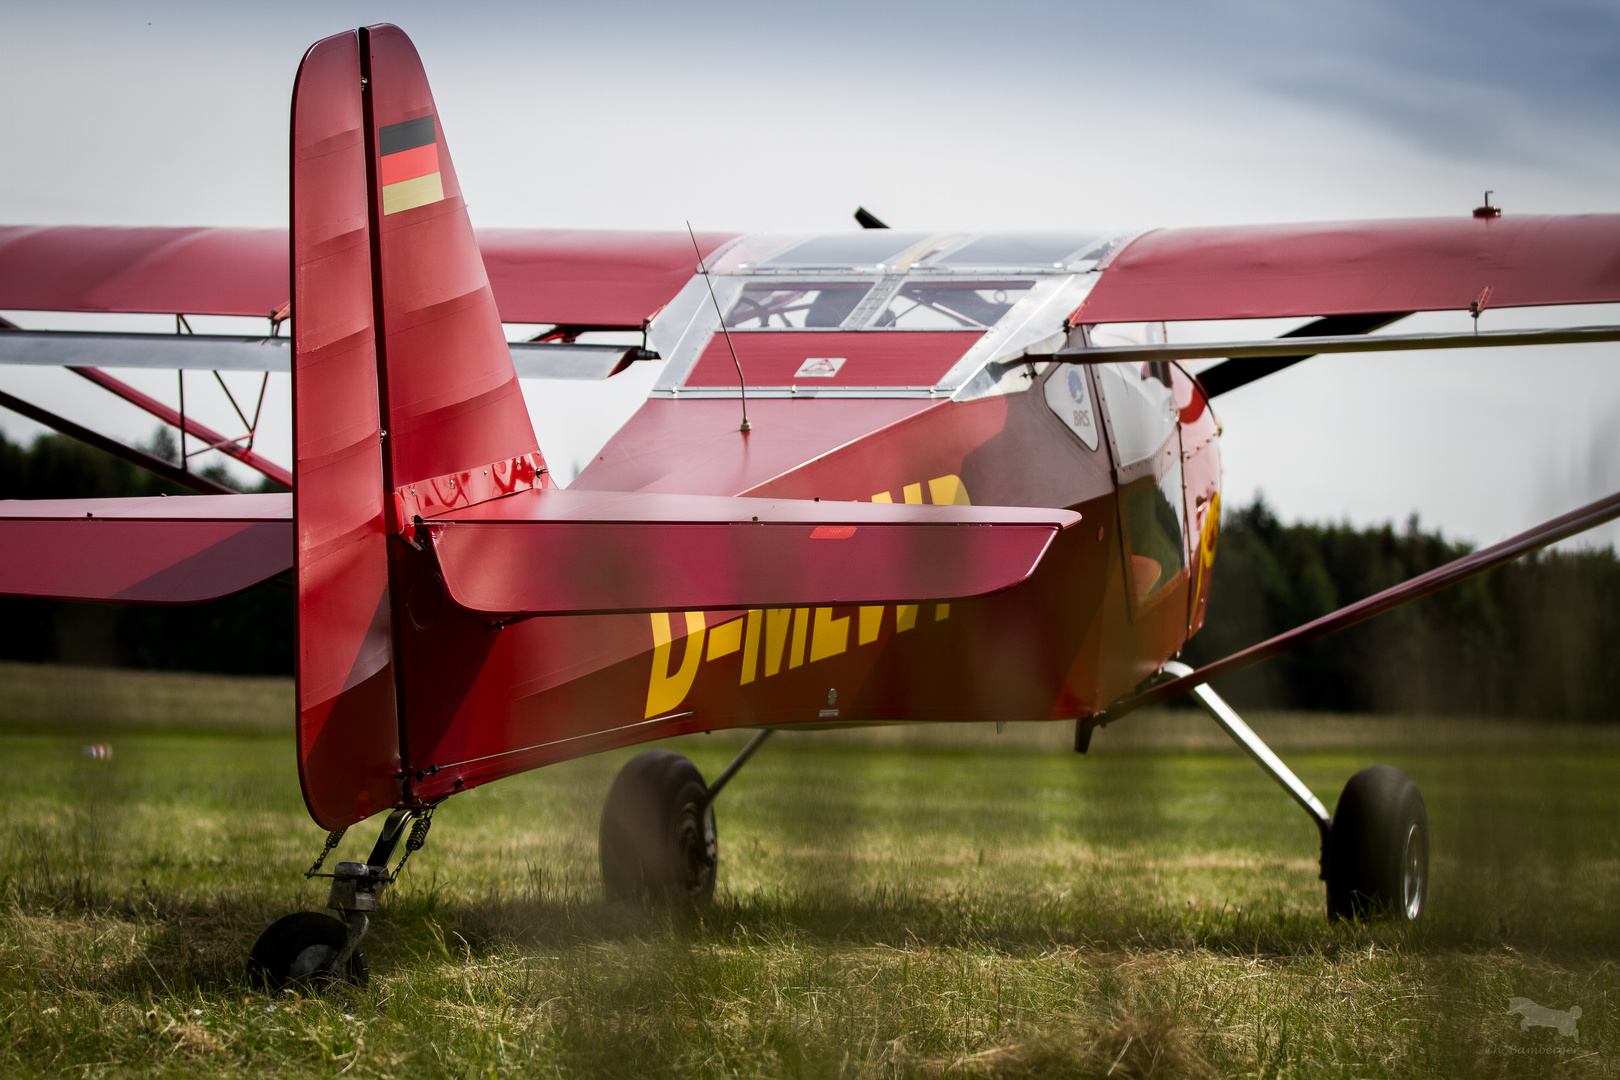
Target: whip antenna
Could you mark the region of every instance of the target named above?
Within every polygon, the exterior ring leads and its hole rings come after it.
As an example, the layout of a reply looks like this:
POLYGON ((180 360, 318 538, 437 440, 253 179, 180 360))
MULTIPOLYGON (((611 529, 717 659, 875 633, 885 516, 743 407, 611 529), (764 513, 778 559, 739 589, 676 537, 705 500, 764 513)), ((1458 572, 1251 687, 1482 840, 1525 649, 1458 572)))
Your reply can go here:
POLYGON ((717 299, 700 249, 689 221, 686 221, 687 227, 698 258, 700 272, 704 278, 719 320, 721 329, 738 374, 741 392, 742 410, 742 420, 739 430, 744 433, 751 432, 751 425, 747 417, 746 400, 746 384, 739 360, 727 329, 724 316, 717 299))

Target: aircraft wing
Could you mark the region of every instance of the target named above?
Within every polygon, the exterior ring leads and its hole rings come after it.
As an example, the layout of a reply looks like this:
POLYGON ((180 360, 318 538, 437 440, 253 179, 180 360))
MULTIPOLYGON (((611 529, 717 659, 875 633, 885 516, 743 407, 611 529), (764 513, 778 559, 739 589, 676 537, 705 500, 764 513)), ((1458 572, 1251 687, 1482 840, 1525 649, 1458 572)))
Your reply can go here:
POLYGON ((1152 231, 1127 244, 1109 264, 1070 321, 1075 324, 1360 315, 1438 310, 1620 302, 1620 214, 1550 216, 1520 215, 1172 229, 1152 231))
POLYGON ((899 603, 985 595, 1014 586, 1030 576, 1057 532, 1081 519, 1071 511, 1020 508, 898 505, 534 489, 460 509, 424 522, 450 594, 462 607, 499 616, 899 603))
MULTIPOLYGON (((0 310, 142 313, 282 317, 288 313, 288 237, 282 229, 58 227, 0 226, 0 310)), ((683 232, 493 229, 477 235, 502 322, 551 325, 572 330, 640 330, 689 279, 697 264, 691 238, 683 232)), ((0 334, 0 363, 84 367, 141 367, 289 372, 290 341, 278 337, 30 332, 13 330, 0 334)), ((513 360, 521 377, 600 379, 622 370, 638 353, 628 347, 558 343, 513 344, 513 360)), ((734 236, 728 233, 699 233, 696 241, 705 258, 734 236)))
POLYGON ((291 494, 235 494, 206 496, 56 500, 0 500, 0 594, 48 599, 148 604, 189 604, 228 596, 291 570, 295 553, 291 494))

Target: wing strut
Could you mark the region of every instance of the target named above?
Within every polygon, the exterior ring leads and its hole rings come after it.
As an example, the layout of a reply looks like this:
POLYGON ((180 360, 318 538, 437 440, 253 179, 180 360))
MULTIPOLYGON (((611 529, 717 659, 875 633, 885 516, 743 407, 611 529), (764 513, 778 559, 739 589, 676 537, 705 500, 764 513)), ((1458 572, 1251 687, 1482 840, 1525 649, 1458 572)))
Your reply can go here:
POLYGON ((1349 626, 1513 560, 1525 554, 1620 517, 1620 492, 1579 508, 1508 539, 1445 564, 1423 574, 1191 672, 1173 678, 1115 704, 1096 717, 1084 721, 1088 729, 1114 721, 1139 708, 1158 704, 1202 685, 1304 645, 1349 626))
MULTIPOLYGON (((1298 355, 1228 360, 1202 371, 1197 378, 1208 397, 1212 398, 1273 374, 1310 358, 1315 353, 1303 353, 1298 355)), ((1336 315, 1322 318, 1279 336, 1283 338, 1331 337, 1370 333, 1412 314, 1405 312, 1336 315)))
POLYGON ((202 494, 237 494, 232 489, 197 474, 183 470, 169 462, 116 441, 9 394, 0 391, 0 406, 51 428, 60 433, 139 467, 164 479, 202 494))
MULTIPOLYGON (((201 424, 193 417, 187 417, 154 398, 94 367, 69 367, 68 370, 105 389, 166 423, 204 442, 208 449, 217 450, 232 457, 284 487, 291 489, 293 482, 292 473, 241 444, 241 440, 231 439, 201 424)), ((253 426, 243 417, 243 421, 250 429, 247 439, 251 440, 253 426)))

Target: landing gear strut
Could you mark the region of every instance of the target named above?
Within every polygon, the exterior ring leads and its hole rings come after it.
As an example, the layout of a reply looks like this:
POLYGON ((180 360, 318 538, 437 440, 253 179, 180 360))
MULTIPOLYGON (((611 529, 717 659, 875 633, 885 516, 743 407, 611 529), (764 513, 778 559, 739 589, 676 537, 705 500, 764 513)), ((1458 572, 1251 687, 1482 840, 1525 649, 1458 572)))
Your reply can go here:
POLYGON ((710 786, 705 784, 700 772, 687 758, 670 750, 648 750, 629 760, 615 779, 604 804, 599 833, 599 858, 604 889, 610 899, 682 898, 701 903, 712 897, 718 870, 718 838, 713 803, 719 793, 773 731, 767 728, 758 732, 710 786))
POLYGON ((319 873, 320 865, 341 838, 343 830, 332 832, 322 853, 305 877, 329 876, 332 880, 327 906, 339 912, 342 919, 314 912, 293 913, 276 921, 260 935, 251 952, 247 971, 253 984, 276 992, 291 985, 317 989, 339 982, 364 987, 369 979, 369 966, 360 942, 369 927, 369 919, 387 885, 393 881, 409 856, 424 845, 431 822, 431 809, 395 809, 389 816, 366 863, 339 862, 330 876, 319 873), (415 824, 406 843, 406 855, 392 872, 387 867, 413 819, 415 824))
MULTIPOLYGON (((1428 827, 1424 803, 1415 781, 1396 768, 1380 765, 1364 769, 1351 778, 1341 793, 1332 818, 1310 790, 1209 686, 1199 685, 1190 692, 1204 710, 1313 818, 1321 837, 1321 877, 1326 883, 1328 916, 1333 919, 1389 918, 1402 923, 1417 922, 1424 910, 1428 872, 1428 827)), ((1171 662, 1165 665, 1164 672, 1178 678, 1193 672, 1187 665, 1171 662)))

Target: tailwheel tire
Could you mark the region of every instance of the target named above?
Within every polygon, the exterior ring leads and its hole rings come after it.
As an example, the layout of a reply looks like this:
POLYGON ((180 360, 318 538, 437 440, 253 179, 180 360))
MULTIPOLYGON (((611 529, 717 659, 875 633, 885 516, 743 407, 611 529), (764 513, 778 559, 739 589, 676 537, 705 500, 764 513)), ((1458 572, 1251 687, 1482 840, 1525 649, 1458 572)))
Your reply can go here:
POLYGON ((248 964, 249 979, 256 986, 276 992, 292 986, 318 990, 340 981, 359 987, 365 987, 369 980, 369 967, 363 950, 357 947, 351 955, 341 979, 331 968, 347 939, 347 926, 337 918, 316 912, 298 912, 277 920, 260 935, 251 952, 248 964))
POLYGON ((1327 883, 1328 914, 1335 919, 1389 918, 1402 923, 1414 923, 1422 916, 1426 900, 1429 842, 1427 817, 1423 799, 1416 783, 1401 770, 1381 765, 1363 769, 1348 781, 1337 802, 1330 830, 1327 883))
POLYGON ((599 831, 599 858, 604 888, 609 899, 682 898, 701 903, 711 898, 716 882, 718 855, 716 820, 712 806, 704 806, 708 789, 699 771, 686 757, 671 751, 659 749, 642 752, 625 765, 615 779, 604 804, 599 831))

